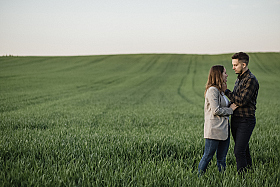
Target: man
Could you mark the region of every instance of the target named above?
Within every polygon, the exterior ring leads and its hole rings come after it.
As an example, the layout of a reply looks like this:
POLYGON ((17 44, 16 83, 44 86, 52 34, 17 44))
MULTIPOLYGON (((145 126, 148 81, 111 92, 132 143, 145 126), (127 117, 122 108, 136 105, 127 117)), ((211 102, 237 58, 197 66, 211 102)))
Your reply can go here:
POLYGON ((231 120, 231 129, 234 141, 235 141, 234 152, 236 159, 237 166, 237 170, 240 174, 240 172, 245 171, 252 166, 252 160, 250 155, 249 146, 249 140, 255 126, 256 122, 255 115, 257 95, 258 95, 259 83, 255 76, 248 70, 249 57, 246 53, 240 52, 232 55, 232 61, 233 69, 238 76, 232 93, 229 89, 226 89, 225 94, 231 101, 233 103, 235 103, 238 107, 233 113, 231 120))

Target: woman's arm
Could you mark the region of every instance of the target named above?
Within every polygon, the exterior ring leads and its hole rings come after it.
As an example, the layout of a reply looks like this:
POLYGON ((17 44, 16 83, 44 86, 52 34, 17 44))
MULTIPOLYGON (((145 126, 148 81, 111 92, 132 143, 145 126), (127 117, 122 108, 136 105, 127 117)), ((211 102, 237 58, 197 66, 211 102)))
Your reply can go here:
POLYGON ((233 114, 234 105, 236 104, 232 104, 233 106, 231 107, 220 107, 219 104, 219 95, 220 93, 218 89, 214 87, 210 87, 207 91, 205 96, 209 103, 211 111, 213 115, 223 116, 227 116, 233 114))

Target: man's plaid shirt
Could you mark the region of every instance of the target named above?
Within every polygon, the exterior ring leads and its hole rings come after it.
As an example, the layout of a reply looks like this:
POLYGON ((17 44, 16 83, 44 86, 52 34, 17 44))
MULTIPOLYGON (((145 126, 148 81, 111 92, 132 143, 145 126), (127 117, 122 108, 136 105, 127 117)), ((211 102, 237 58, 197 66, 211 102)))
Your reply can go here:
POLYGON ((254 75, 250 72, 250 70, 245 71, 242 75, 238 75, 234 88, 232 92, 228 89, 225 91, 225 95, 231 100, 231 103, 235 103, 239 107, 234 111, 233 116, 240 117, 248 117, 255 116, 256 104, 257 97, 258 93, 259 85, 258 81, 254 75))

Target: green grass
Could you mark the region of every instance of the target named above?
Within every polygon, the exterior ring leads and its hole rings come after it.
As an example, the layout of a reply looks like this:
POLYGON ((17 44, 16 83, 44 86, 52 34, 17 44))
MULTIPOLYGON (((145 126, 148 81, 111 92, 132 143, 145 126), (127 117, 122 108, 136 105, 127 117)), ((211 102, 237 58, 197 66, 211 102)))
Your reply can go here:
POLYGON ((204 147, 203 130, 203 122, 204 88, 210 67, 219 63, 225 66, 229 75, 228 86, 232 90, 236 76, 231 68, 231 54, 213 55, 146 54, 136 55, 119 55, 64 57, 0 57, 0 186, 279 186, 280 171, 279 124, 280 103, 279 99, 280 85, 280 53, 250 53, 249 67, 259 80, 260 86, 256 115, 257 123, 250 141, 254 168, 254 172, 247 173, 244 177, 237 175, 233 150, 234 143, 232 139, 227 159, 227 171, 223 174, 219 173, 215 165, 215 159, 211 162, 205 175, 198 179, 197 166, 202 156, 204 147))

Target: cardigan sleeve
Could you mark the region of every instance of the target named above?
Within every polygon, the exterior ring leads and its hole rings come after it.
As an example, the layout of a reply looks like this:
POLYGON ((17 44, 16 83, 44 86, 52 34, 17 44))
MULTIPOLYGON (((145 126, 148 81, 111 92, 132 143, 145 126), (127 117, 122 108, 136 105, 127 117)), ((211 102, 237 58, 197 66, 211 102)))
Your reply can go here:
POLYGON ((214 116, 227 116, 233 114, 233 112, 232 108, 226 107, 221 107, 219 101, 220 93, 218 89, 214 87, 210 87, 207 91, 205 96, 208 101, 209 107, 211 111, 214 116))

